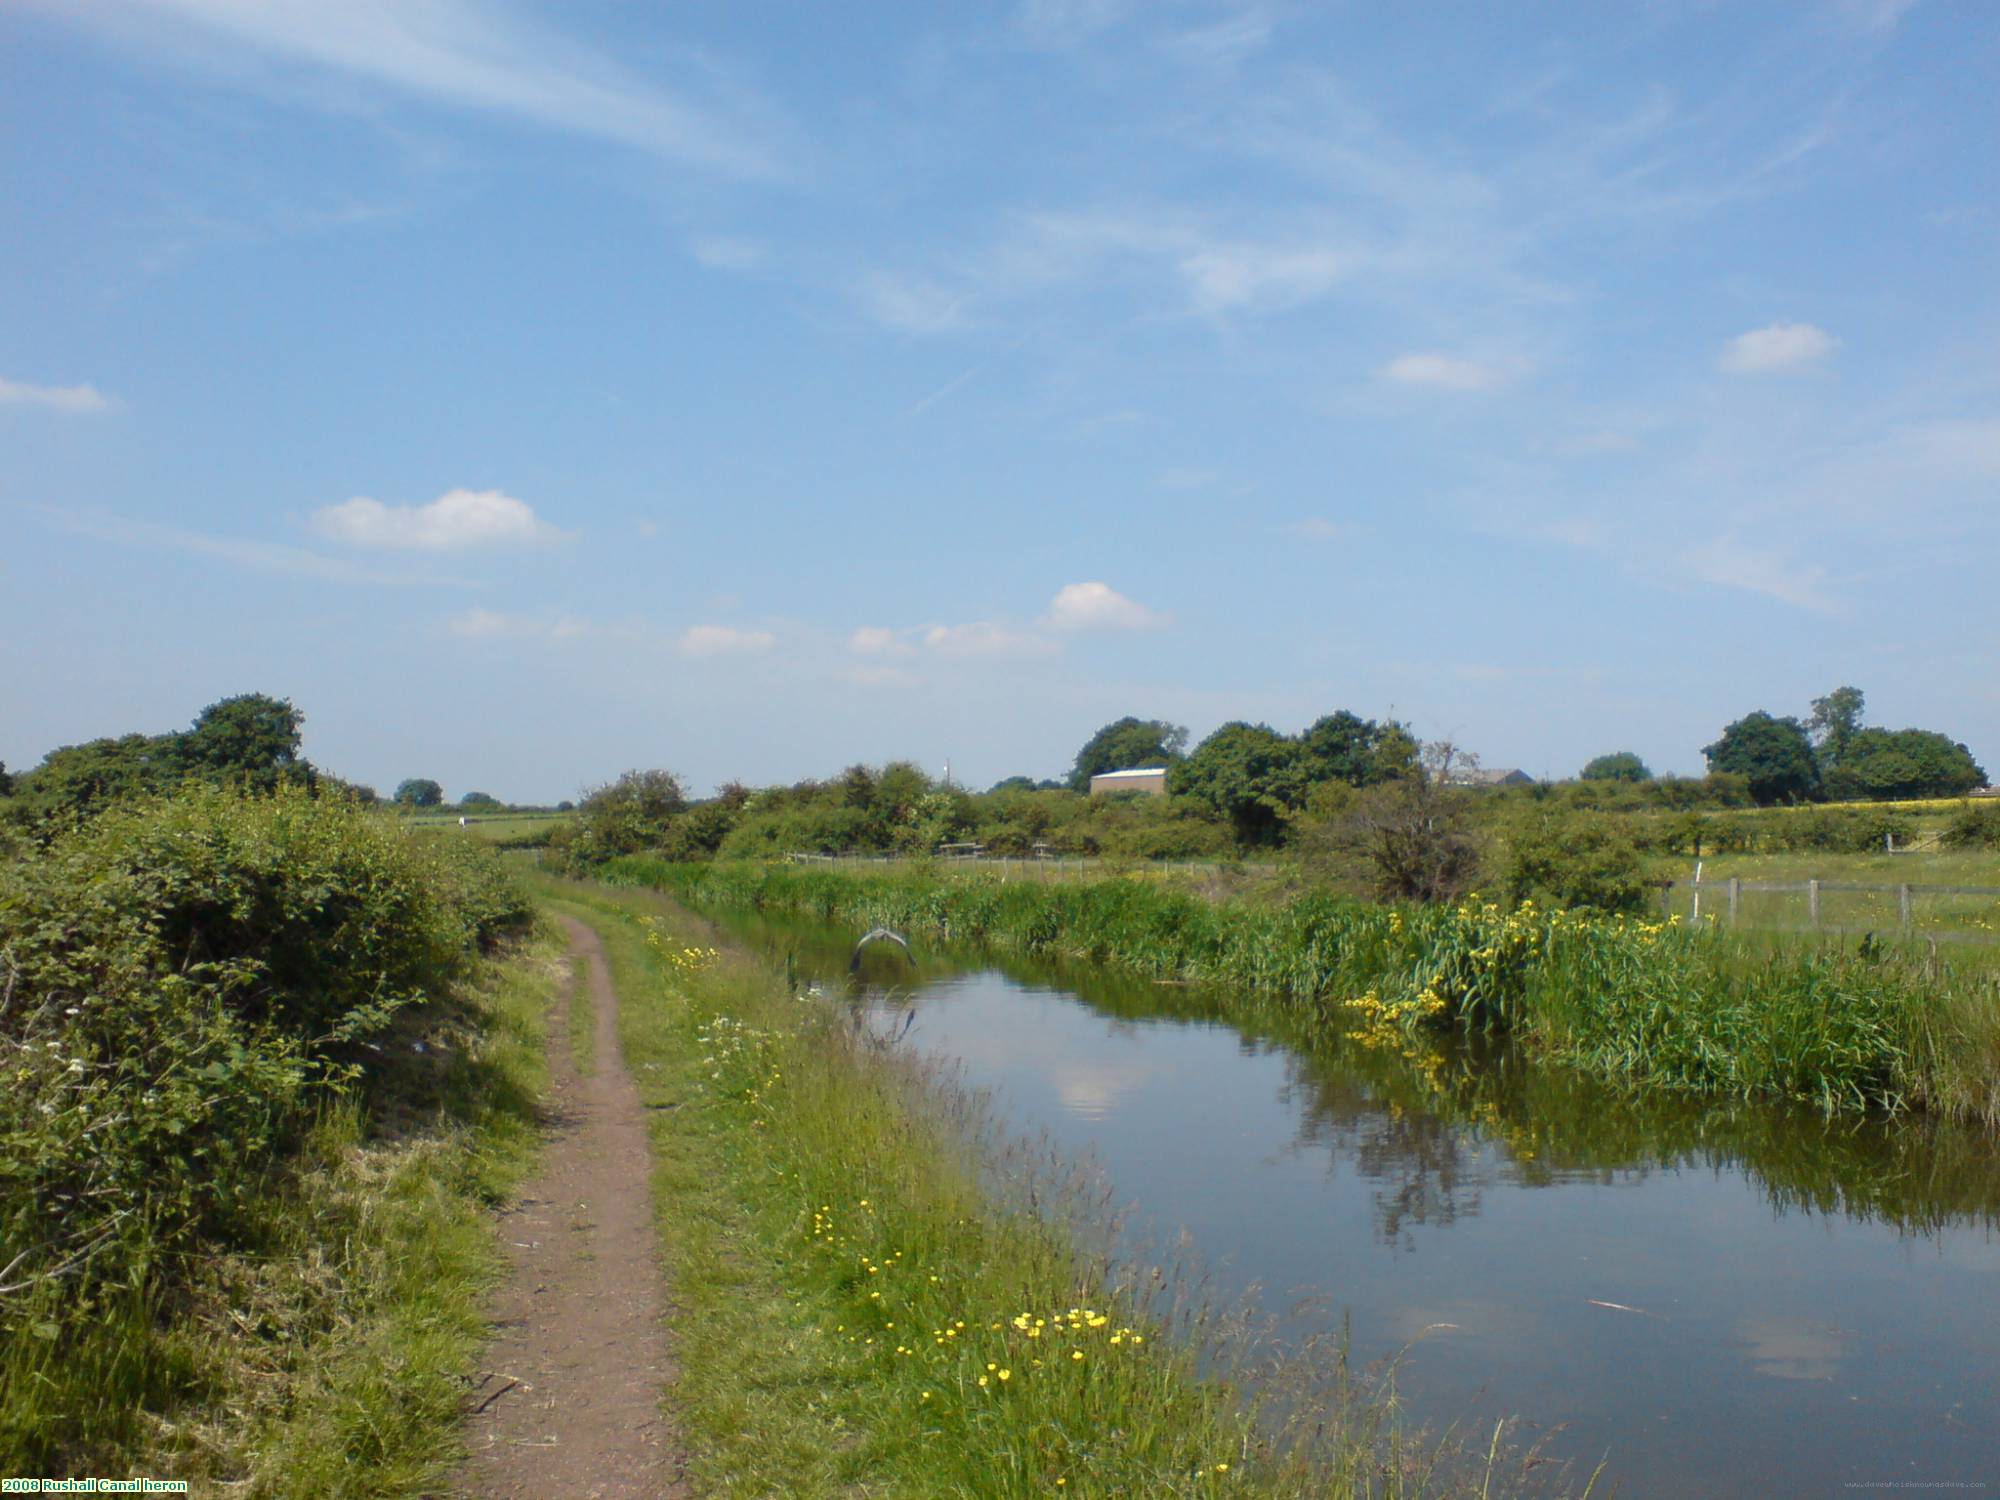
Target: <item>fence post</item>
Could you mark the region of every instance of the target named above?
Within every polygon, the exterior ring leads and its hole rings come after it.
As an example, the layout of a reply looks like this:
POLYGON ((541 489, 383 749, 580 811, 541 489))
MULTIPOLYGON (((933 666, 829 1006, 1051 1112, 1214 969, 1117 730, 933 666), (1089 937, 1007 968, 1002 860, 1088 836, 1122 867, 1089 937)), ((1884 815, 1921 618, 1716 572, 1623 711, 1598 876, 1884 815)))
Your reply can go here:
POLYGON ((1738 922, 1741 888, 1741 877, 1732 877, 1729 882, 1728 891, 1728 918, 1730 926, 1734 927, 1738 922))
POLYGON ((1820 888, 1821 882, 1817 879, 1811 879, 1808 883, 1809 917, 1810 925, 1816 928, 1820 925, 1820 888))
POLYGON ((1913 930, 1913 910, 1912 889, 1910 884, 1904 883, 1899 886, 1899 909, 1900 925, 1905 934, 1913 930))

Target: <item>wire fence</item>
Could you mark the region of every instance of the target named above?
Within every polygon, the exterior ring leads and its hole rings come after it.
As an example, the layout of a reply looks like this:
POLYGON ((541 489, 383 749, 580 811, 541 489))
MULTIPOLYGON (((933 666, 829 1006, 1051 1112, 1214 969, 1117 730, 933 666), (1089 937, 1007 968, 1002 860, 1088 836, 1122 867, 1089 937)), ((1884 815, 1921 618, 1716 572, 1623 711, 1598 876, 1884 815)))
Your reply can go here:
POLYGON ((1874 883, 1809 879, 1801 881, 1703 880, 1668 882, 1661 890, 1662 912, 1682 915, 1691 921, 1721 922, 1733 926, 1798 930, 1877 931, 1921 934, 1942 941, 2000 941, 2000 887, 1917 883, 1874 883))

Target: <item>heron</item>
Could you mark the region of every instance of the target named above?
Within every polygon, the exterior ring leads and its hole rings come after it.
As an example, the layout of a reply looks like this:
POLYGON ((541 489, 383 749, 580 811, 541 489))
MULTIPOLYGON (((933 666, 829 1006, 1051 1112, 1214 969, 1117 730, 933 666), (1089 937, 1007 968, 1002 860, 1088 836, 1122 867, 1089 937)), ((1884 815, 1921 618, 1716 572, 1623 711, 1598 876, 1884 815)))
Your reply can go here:
POLYGON ((855 946, 850 961, 850 974, 857 973, 864 949, 871 943, 880 940, 886 940, 894 943, 900 947, 911 966, 915 968, 915 959, 905 938, 885 927, 876 927, 861 937, 855 946))

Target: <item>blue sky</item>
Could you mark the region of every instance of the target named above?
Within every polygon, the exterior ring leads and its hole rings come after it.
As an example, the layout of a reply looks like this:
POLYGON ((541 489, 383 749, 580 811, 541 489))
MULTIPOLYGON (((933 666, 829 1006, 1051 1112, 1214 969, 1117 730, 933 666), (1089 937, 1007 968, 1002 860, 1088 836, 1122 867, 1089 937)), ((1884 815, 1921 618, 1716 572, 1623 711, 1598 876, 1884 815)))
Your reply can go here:
POLYGON ((59 742, 182 724, 214 697, 256 689, 294 698, 319 763, 385 787, 413 774, 518 800, 558 798, 634 764, 770 782, 902 755, 973 781, 1059 773, 1097 725, 1128 712, 1209 728, 1239 716, 1293 730, 1335 707, 1398 716, 1502 764, 1560 776, 1612 748, 1687 772, 1725 721, 1755 707, 1793 713, 1841 682, 1867 691, 1871 722, 1945 729, 2000 772, 2000 192, 2000 23, 1971 0, 1395 6, 1061 0, 938 8, 472 0, 18 0, 0 13, 0 471, 0 760, 25 767, 59 742))

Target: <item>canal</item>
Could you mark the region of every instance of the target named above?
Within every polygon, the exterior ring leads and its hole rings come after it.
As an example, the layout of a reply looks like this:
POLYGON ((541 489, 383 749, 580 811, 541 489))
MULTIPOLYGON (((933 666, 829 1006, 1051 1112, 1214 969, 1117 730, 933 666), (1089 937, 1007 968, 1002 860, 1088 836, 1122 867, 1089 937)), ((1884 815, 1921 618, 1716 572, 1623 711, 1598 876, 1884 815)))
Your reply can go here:
POLYGON ((1341 1334, 1356 1364, 1390 1362, 1405 1415, 1433 1430, 1485 1431, 1502 1415, 1580 1475, 1606 1461, 1598 1492, 1638 1497, 1839 1495, 1867 1489, 2000 1489, 2000 1151, 1987 1133, 1923 1120, 1829 1120, 1806 1108, 1621 1092, 1536 1064, 1508 1049, 1300 1046, 1271 1006, 1268 1024, 1224 1023, 1216 996, 1084 970, 1043 968, 974 954, 922 953, 914 966, 886 943, 870 950, 859 979, 848 976, 849 933, 731 914, 720 925, 871 1014, 883 1032, 957 1067, 966 1084, 987 1094, 1004 1127, 1097 1166, 1126 1215, 1131 1253, 1183 1239, 1219 1298, 1255 1296, 1285 1342, 1341 1334))

